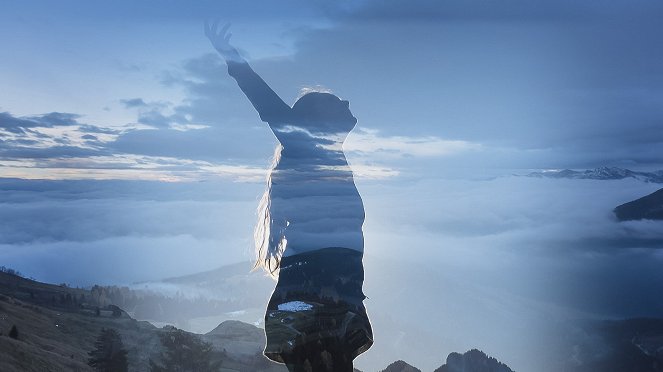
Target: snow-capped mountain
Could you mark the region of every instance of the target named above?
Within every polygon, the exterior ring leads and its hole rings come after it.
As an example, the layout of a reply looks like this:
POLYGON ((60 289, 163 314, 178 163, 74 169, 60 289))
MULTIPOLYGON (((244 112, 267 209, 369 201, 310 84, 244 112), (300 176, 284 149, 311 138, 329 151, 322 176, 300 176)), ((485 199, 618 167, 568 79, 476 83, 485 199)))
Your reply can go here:
POLYGON ((652 172, 648 172, 634 171, 627 169, 615 167, 598 167, 598 168, 586 170, 572 170, 568 169, 560 170, 549 170, 529 173, 525 176, 531 177, 548 178, 588 179, 601 180, 616 180, 628 178, 632 178, 653 183, 663 183, 663 170, 652 172))

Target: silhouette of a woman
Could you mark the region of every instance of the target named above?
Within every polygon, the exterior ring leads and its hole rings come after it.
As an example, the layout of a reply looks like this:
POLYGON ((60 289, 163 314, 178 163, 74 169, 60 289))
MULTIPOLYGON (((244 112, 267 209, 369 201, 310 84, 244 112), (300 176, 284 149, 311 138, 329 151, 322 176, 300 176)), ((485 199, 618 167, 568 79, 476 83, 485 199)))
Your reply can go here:
POLYGON ((329 93, 316 92, 305 94, 291 108, 260 78, 230 43, 229 24, 218 30, 218 23, 204 25, 206 34, 216 49, 226 60, 228 71, 258 112, 262 121, 266 121, 280 143, 275 154, 275 162, 268 179, 268 186, 259 209, 259 220, 256 230, 257 267, 262 267, 274 276, 278 272, 278 282, 269 302, 265 316, 266 346, 264 353, 269 359, 286 364, 290 371, 353 371, 352 360, 373 344, 372 330, 363 303, 365 297, 362 291, 364 275, 362 263, 364 208, 342 148, 343 142, 358 120, 350 112, 348 103, 329 93))

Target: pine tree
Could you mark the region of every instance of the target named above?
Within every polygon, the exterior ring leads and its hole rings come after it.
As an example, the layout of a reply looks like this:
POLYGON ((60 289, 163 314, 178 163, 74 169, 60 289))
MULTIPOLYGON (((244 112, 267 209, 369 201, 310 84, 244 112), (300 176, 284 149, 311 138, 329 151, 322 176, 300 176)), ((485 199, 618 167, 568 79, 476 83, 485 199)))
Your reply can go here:
POLYGON ((88 353, 90 357, 87 363, 97 371, 110 372, 124 372, 128 371, 128 367, 127 352, 124 348, 119 333, 112 329, 102 329, 100 334, 95 343, 95 349, 88 353))
POLYGON ((152 372, 179 372, 183 371, 200 372, 216 372, 220 370, 221 361, 211 362, 212 352, 212 344, 203 341, 198 337, 190 333, 178 329, 174 329, 170 331, 160 334, 160 339, 165 351, 160 354, 161 366, 150 359, 150 368, 152 372))
POLYGON ((18 339, 18 331, 16 325, 13 325, 11 329, 10 328, 9 337, 10 337, 14 339, 18 339))

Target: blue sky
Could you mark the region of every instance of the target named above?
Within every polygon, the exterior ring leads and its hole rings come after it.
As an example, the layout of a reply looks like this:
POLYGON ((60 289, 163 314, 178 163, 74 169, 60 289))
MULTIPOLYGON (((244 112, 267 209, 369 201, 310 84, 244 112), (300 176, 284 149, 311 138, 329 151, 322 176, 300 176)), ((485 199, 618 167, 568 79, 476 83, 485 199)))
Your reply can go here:
MULTIPOLYGON (((660 291, 663 232, 659 221, 616 222, 611 208, 661 188, 641 181, 548 180, 509 176, 536 169, 585 168, 616 166, 648 171, 663 169, 661 119, 663 115, 663 4, 655 1, 447 1, 415 0, 411 1, 197 1, 112 1, 5 1, 0 6, 0 83, 0 262, 42 280, 75 284, 122 283, 188 274, 250 259, 255 211, 276 141, 232 79, 202 32, 205 17, 231 21, 233 42, 256 70, 287 103, 293 103, 303 88, 324 87, 346 100, 359 123, 344 145, 366 208, 366 266, 379 257, 437 268, 461 278, 466 272, 474 283, 488 283, 496 293, 508 293, 595 317, 661 315, 660 291)), ((367 275, 367 287, 380 286, 367 275)))

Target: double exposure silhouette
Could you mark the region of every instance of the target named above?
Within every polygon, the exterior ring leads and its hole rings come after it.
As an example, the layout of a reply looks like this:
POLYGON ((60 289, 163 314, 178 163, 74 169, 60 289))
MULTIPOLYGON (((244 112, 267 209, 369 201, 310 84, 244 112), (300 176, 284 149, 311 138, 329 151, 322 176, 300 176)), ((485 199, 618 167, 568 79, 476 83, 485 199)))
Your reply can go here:
POLYGON ((373 344, 372 330, 363 303, 365 297, 362 291, 364 275, 362 261, 364 244, 363 237, 364 207, 342 148, 343 142, 357 121, 349 109, 349 103, 329 93, 313 92, 303 95, 291 108, 258 76, 230 43, 229 24, 219 29, 217 22, 205 25, 205 32, 215 48, 226 60, 228 71, 279 141, 267 188, 260 205, 256 236, 257 267, 261 267, 279 278, 269 302, 265 317, 266 347, 264 353, 269 359, 286 364, 290 371, 353 371, 352 360, 373 344))

